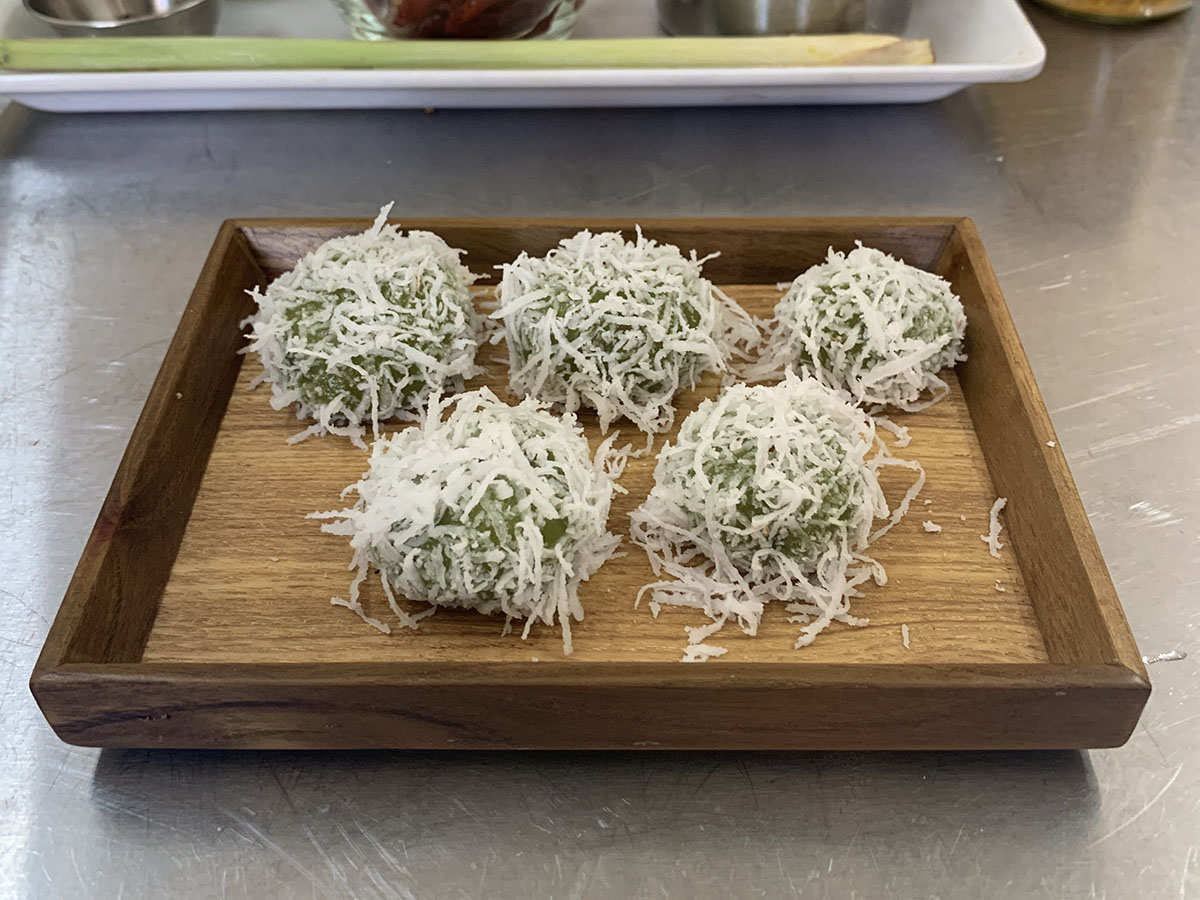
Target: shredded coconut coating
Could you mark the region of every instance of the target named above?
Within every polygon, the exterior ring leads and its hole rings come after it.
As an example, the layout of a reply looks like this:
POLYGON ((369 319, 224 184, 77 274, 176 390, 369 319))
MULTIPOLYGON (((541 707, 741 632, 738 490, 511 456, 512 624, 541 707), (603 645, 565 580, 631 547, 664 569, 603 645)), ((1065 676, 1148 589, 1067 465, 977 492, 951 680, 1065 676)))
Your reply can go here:
POLYGON ((967 321, 961 302, 944 279, 861 244, 847 255, 830 249, 825 263, 814 266, 795 279, 776 307, 761 360, 747 371, 750 378, 764 378, 792 366, 808 371, 825 384, 846 391, 859 403, 886 405, 909 411, 923 410, 946 395, 949 386, 938 376, 941 369, 966 359, 962 345, 967 321))
POLYGON ((677 441, 664 447, 655 470, 655 484, 645 502, 631 516, 633 541, 647 551, 655 574, 671 577, 644 587, 638 598, 649 592, 652 603, 701 608, 713 623, 689 630, 689 644, 699 644, 732 618, 749 634, 756 634, 766 602, 784 600, 795 621, 805 623, 795 646, 806 646, 833 621, 862 626, 867 621, 850 615, 850 599, 858 594, 856 587, 871 578, 883 585, 887 574, 863 551, 901 518, 925 480, 919 464, 889 456, 870 418, 843 395, 812 379, 802 379, 789 371, 777 386, 731 385, 714 400, 707 400, 683 422, 677 441), (876 473, 888 464, 917 470, 919 477, 887 524, 872 533, 873 520, 891 515, 876 473))
POLYGON ((613 554, 621 540, 605 527, 616 480, 623 469, 628 450, 613 451, 614 433, 599 447, 593 460, 581 428, 571 414, 558 419, 532 398, 510 407, 485 388, 459 396, 445 420, 442 415, 450 405, 435 394, 423 424, 374 443, 368 473, 352 488, 360 497, 354 507, 311 517, 338 520, 322 527, 325 532, 350 536, 356 574, 348 600, 334 598, 383 631, 388 627, 364 614, 358 591, 370 565, 377 567, 390 606, 402 625, 415 628, 417 620, 400 609, 395 594, 436 606, 459 607, 525 620, 524 637, 536 621, 561 624, 565 653, 571 653, 570 618, 584 618, 577 590, 613 554))
POLYGON ((415 231, 405 234, 396 226, 386 226, 387 206, 366 233, 332 239, 303 257, 294 269, 276 279, 264 292, 251 291, 260 308, 242 324, 250 326, 250 343, 245 352, 258 352, 265 372, 259 379, 272 383, 272 406, 279 410, 296 403, 298 418, 317 421, 293 438, 292 442, 317 434, 331 433, 349 437, 361 447, 367 421, 378 438, 380 420, 394 417, 413 421, 432 393, 446 389, 461 390, 464 380, 480 372, 473 361, 483 333, 469 289, 476 277, 460 261, 460 254, 434 233, 415 231))
POLYGON ((504 320, 510 356, 510 384, 515 393, 562 405, 569 413, 583 407, 596 409, 602 431, 622 415, 646 433, 668 430, 674 420, 673 398, 683 387, 694 387, 699 376, 708 371, 724 371, 731 356, 758 340, 757 329, 747 314, 701 275, 702 258, 684 257, 677 247, 645 238, 639 228, 635 241, 628 242, 617 232, 594 234, 582 230, 539 259, 524 253, 502 268, 498 308, 492 317, 504 320))

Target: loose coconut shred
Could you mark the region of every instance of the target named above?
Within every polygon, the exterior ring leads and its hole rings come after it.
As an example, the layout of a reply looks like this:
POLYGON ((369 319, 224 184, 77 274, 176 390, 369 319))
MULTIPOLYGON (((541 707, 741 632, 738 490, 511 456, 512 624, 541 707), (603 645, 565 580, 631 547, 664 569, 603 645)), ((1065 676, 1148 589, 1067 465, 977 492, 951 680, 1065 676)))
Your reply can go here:
POLYGON ((993 557, 999 558, 1001 549, 1004 545, 1000 543, 999 538, 1002 528, 999 518, 999 513, 1007 506, 1007 499, 1002 497, 996 500, 989 511, 989 534, 980 536, 982 541, 988 545, 989 554, 993 557))
MULTIPOLYGON (((847 391, 857 402, 892 407, 911 412, 923 410, 944 397, 950 388, 939 376, 940 369, 966 359, 963 347, 966 319, 962 304, 945 279, 860 244, 846 255, 830 249, 825 263, 812 267, 795 279, 776 307, 761 361, 745 370, 748 378, 760 380, 779 375, 790 366, 808 371, 824 384, 847 391)), ((907 441, 907 432, 889 423, 880 423, 896 433, 902 447, 907 441)))
POLYGON ((374 443, 368 472, 345 492, 356 491, 360 498, 353 507, 335 512, 312 513, 309 518, 336 519, 321 530, 350 537, 355 574, 348 599, 333 598, 332 603, 348 607, 377 629, 389 633, 390 626, 365 614, 359 592, 371 566, 378 567, 383 590, 400 626, 413 628, 438 606, 471 608, 485 614, 504 613, 506 634, 513 620, 525 620, 524 638, 535 622, 561 625, 565 654, 571 653, 570 619, 584 618, 577 589, 613 555, 621 540, 606 529, 612 495, 629 451, 613 449, 616 433, 602 443, 592 459, 582 430, 572 415, 556 418, 532 398, 510 407, 485 388, 459 396, 447 418, 442 417, 449 405, 435 394, 423 424, 374 443), (431 605, 415 615, 400 609, 396 594, 431 605))
POLYGON ((867 620, 850 614, 850 602, 864 582, 887 583, 885 570, 864 551, 903 517, 925 482, 920 463, 893 458, 877 435, 873 421, 844 395, 812 379, 803 379, 789 371, 777 386, 731 385, 714 400, 707 400, 683 422, 677 441, 661 451, 650 496, 631 516, 633 541, 646 550, 656 575, 671 577, 643 587, 637 600, 649 593, 651 606, 672 605, 700 609, 713 621, 705 626, 689 628, 686 661, 703 661, 721 650, 703 642, 732 619, 748 634, 756 635, 766 603, 784 600, 793 622, 803 625, 794 646, 808 646, 833 620, 861 627, 867 620), (918 477, 892 513, 878 482, 878 471, 887 465, 913 469, 918 477), (885 525, 872 532, 875 519, 888 519, 885 525))
POLYGON ((378 438, 380 420, 393 417, 414 421, 432 393, 448 388, 460 391, 464 381, 481 371, 473 361, 483 333, 469 290, 476 277, 460 263, 459 254, 434 233, 415 231, 403 234, 398 227, 385 225, 390 203, 365 233, 332 239, 303 257, 294 268, 271 283, 264 292, 250 291, 260 308, 241 325, 249 325, 251 342, 243 352, 258 352, 264 370, 251 387, 268 380, 272 386, 271 406, 279 410, 296 403, 298 419, 316 419, 315 423, 289 440, 290 444, 325 432, 345 436, 362 448, 366 422, 378 438))

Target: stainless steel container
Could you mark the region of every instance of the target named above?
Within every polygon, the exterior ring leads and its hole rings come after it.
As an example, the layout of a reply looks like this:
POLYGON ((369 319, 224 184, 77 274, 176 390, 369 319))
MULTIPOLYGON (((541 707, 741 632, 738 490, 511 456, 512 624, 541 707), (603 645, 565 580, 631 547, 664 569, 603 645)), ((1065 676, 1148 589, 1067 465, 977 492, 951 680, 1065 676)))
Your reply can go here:
POLYGON ((911 0, 656 0, 660 25, 670 34, 685 35, 702 34, 749 35, 825 33, 874 32, 897 34, 904 31, 912 5, 911 0))
POLYGON ((75 37, 106 35, 119 36, 192 35, 208 35, 214 32, 219 16, 221 0, 24 0, 24 5, 29 12, 64 36, 75 37))

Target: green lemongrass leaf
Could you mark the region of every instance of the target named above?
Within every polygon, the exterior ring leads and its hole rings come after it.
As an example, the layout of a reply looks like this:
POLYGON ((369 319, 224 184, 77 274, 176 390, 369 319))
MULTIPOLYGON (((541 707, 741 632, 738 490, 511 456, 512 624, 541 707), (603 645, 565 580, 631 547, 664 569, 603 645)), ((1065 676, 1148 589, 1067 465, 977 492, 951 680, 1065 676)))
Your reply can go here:
POLYGON ((371 42, 336 40, 223 37, 133 37, 0 40, 0 71, 155 71, 303 69, 410 69, 443 70, 642 68, 717 68, 927 64, 934 61, 928 40, 904 40, 888 35, 853 34, 767 37, 704 37, 507 41, 420 40, 371 42))

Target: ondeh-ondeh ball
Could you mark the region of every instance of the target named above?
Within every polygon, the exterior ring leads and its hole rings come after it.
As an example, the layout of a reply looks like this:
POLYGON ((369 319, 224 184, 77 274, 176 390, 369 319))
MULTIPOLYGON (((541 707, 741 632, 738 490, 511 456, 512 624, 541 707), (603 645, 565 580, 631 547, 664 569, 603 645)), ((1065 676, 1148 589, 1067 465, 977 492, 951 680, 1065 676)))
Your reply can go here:
POLYGON ((686 258, 677 247, 646 238, 639 229, 634 241, 626 241, 619 232, 580 232, 539 258, 524 253, 502 268, 498 308, 492 317, 504 320, 510 357, 510 384, 515 393, 562 405, 568 412, 584 407, 596 410, 602 430, 622 416, 649 434, 666 430, 674 421, 673 397, 684 387, 693 387, 703 372, 724 370, 738 343, 757 336, 750 318, 704 277, 694 251, 686 258))
POLYGON ((265 372, 259 378, 272 384, 272 405, 279 410, 296 403, 298 418, 317 420, 292 440, 326 432, 348 436, 361 446, 366 422, 378 437, 380 420, 391 418, 414 420, 433 392, 461 389, 465 380, 478 372, 474 359, 483 332, 473 304, 470 287, 476 277, 460 262, 460 254, 432 232, 405 232, 386 224, 387 207, 365 233, 332 239, 309 253, 261 292, 251 292, 260 307, 245 323, 251 325, 249 351, 258 352, 265 372))
POLYGON ((524 620, 526 636, 535 620, 562 627, 565 653, 571 652, 570 619, 584 617, 577 590, 612 555, 620 541, 606 527, 613 491, 628 451, 613 451, 614 434, 593 454, 573 415, 555 416, 532 398, 510 407, 485 388, 460 395, 445 418, 446 405, 435 395, 423 423, 374 443, 368 471, 354 487, 359 499, 352 508, 314 516, 339 520, 323 527, 328 532, 350 536, 358 573, 348 601, 339 600, 378 627, 387 628, 366 616, 357 593, 369 566, 378 568, 384 592, 402 625, 414 626, 416 618, 400 610, 395 594, 436 607, 462 607, 524 620))
MULTIPOLYGON (((864 554, 868 544, 891 526, 872 532, 873 521, 891 514, 876 474, 882 465, 900 465, 920 471, 917 464, 891 458, 876 439, 873 421, 844 395, 811 378, 803 379, 788 371, 783 382, 773 386, 734 385, 701 405, 683 421, 677 440, 660 453, 652 489, 646 501, 631 515, 633 540, 647 551, 655 574, 671 576, 644 588, 654 603, 702 608, 714 623, 691 631, 690 661, 716 655, 694 645, 732 618, 749 634, 756 633, 765 603, 779 599, 806 624, 796 646, 808 644, 833 620, 863 624, 850 614, 849 602, 857 585, 872 577, 884 579, 882 569, 864 554)), ((923 483, 923 473, 895 512, 891 522, 899 521, 923 483)))
POLYGON ((761 365, 753 370, 761 374, 768 370, 778 371, 790 366, 808 372, 827 385, 847 391, 858 402, 917 412, 943 397, 949 388, 938 372, 966 358, 962 345, 967 321, 962 305, 946 280, 861 244, 846 255, 830 249, 825 262, 812 267, 795 279, 776 307, 761 365))

